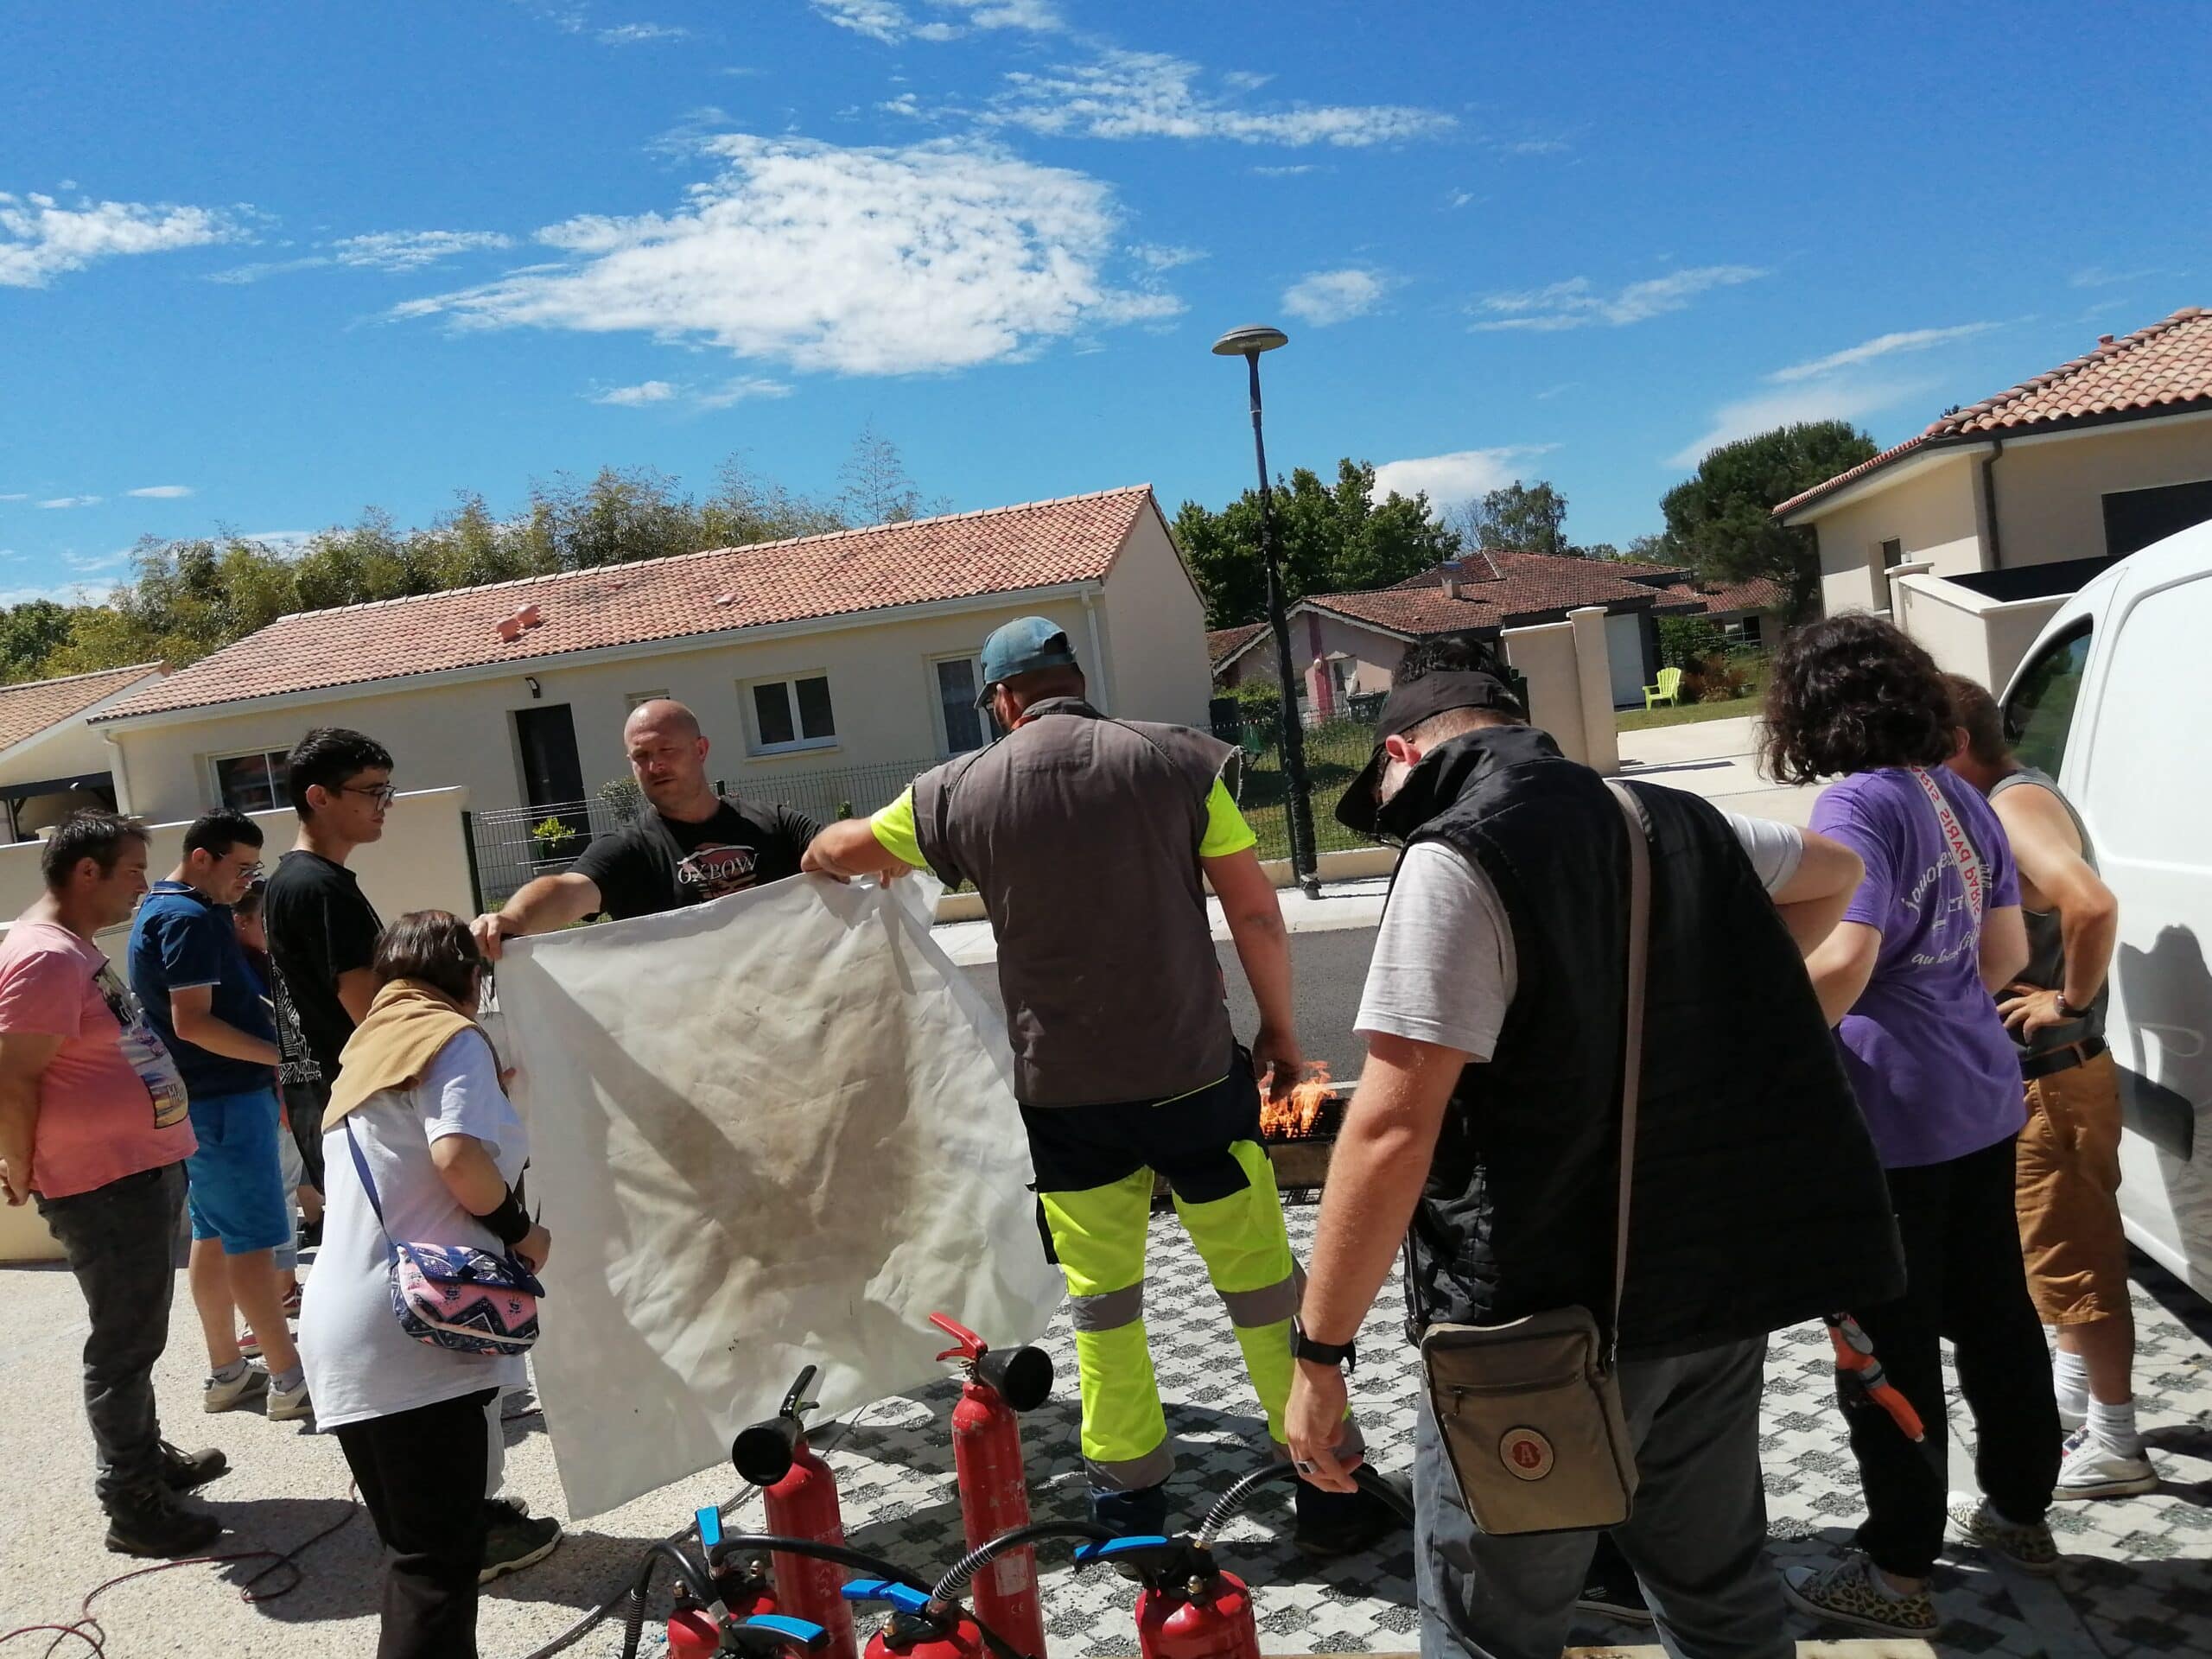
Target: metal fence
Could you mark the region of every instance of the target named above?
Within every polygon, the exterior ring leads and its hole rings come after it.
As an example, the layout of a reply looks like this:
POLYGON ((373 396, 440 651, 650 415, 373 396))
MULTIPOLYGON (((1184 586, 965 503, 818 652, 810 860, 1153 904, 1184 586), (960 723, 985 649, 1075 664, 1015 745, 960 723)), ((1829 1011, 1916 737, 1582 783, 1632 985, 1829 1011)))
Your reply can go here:
POLYGON ((590 800, 472 812, 467 823, 479 904, 487 909, 499 907, 519 887, 537 876, 566 872, 592 839, 619 830, 628 815, 624 804, 601 796, 590 800))

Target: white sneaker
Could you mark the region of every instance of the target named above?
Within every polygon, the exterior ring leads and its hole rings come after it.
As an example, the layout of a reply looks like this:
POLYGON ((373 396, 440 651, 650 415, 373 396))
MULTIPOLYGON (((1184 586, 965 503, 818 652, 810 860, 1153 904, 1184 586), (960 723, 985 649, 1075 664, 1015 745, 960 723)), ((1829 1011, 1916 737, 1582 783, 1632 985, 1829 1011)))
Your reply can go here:
POLYGON ((2057 1407, 2063 1432, 2070 1436, 2076 1431, 2085 1427, 2087 1422, 2087 1408, 2073 1409, 2063 1399, 2057 1407))
POLYGON ((203 1392, 203 1412, 218 1414, 257 1402, 270 1388, 267 1372, 249 1363, 238 1377, 226 1382, 212 1376, 206 1382, 203 1392))
POLYGON ((2159 1478, 2148 1459, 2139 1451, 2132 1455, 2113 1449, 2084 1429, 2075 1432, 2068 1440, 2054 1497, 2061 1500, 2082 1500, 2129 1496, 2151 1491, 2159 1484, 2159 1478))
POLYGON ((279 1389, 272 1383, 269 1388, 266 1416, 271 1421, 296 1421, 311 1420, 314 1414, 308 1385, 303 1378, 297 1388, 290 1390, 279 1389))

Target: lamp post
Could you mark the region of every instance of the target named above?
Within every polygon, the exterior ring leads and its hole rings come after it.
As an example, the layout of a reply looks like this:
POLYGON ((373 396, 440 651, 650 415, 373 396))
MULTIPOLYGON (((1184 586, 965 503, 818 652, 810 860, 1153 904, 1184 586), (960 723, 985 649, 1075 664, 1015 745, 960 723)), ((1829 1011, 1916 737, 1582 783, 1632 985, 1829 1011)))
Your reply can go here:
POLYGON ((1281 708, 1281 747, 1284 775, 1288 793, 1287 819, 1291 862, 1298 884, 1308 898, 1320 897, 1300 717, 1293 670, 1279 549, 1273 525, 1271 491, 1264 450, 1259 356, 1288 343, 1287 335, 1273 327, 1253 325, 1233 329, 1219 338, 1211 348, 1215 355, 1243 357, 1248 365, 1251 416, 1259 479, 1258 498, 1269 625, 1275 646, 1281 708))

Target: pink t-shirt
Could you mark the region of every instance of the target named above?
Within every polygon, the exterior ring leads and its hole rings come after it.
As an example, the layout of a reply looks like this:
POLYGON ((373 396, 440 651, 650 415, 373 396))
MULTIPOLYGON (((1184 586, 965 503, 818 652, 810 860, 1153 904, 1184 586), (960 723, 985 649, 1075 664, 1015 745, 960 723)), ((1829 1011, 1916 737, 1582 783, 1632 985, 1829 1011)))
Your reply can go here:
POLYGON ((181 1160, 196 1150, 185 1087, 172 1059, 99 948, 54 922, 19 919, 0 941, 0 1033, 35 1033, 65 1039, 41 1075, 30 1185, 48 1199, 73 1196, 144 1171, 181 1160))

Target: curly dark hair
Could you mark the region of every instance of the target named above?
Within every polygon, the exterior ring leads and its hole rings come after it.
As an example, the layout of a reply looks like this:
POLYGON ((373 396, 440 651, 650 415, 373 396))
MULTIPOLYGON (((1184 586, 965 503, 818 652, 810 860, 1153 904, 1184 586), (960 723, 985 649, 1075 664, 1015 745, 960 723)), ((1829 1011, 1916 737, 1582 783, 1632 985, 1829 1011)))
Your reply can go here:
POLYGON ((1958 741, 1950 696, 1942 675, 1928 652, 1890 621, 1854 612, 1808 624, 1787 635, 1775 652, 1766 699, 1760 758, 1777 781, 1796 785, 1884 767, 1941 766, 1953 755, 1958 741))

